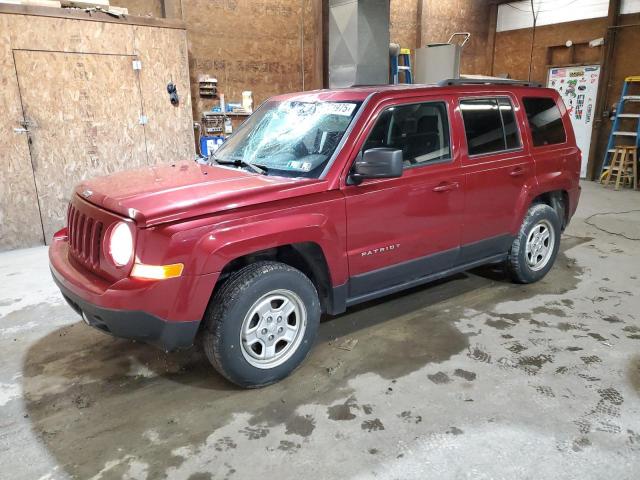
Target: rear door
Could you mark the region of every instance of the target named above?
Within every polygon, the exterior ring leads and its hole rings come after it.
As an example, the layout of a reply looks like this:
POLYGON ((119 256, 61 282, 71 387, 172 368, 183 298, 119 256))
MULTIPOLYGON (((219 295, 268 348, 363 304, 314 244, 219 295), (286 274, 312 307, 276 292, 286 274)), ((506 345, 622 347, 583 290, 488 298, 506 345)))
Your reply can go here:
POLYGON ((514 218, 517 202, 523 190, 535 177, 532 158, 524 147, 521 134, 522 127, 515 110, 520 107, 515 97, 506 94, 489 96, 463 97, 459 98, 460 126, 464 132, 465 144, 461 155, 465 181, 465 200, 460 259, 461 263, 468 263, 508 251, 512 241, 514 218))
POLYGON ((575 142, 575 137, 572 131, 568 113, 562 103, 558 104, 556 100, 544 92, 524 95, 521 99, 528 123, 531 140, 532 150, 538 181, 561 190, 562 186, 557 185, 559 180, 565 180, 566 175, 575 181, 575 172, 580 172, 580 153, 575 142))
POLYGON ((346 203, 350 281, 349 297, 353 299, 452 267, 457 263, 459 251, 463 201, 463 179, 460 169, 460 160, 451 142, 450 118, 455 105, 452 97, 445 96, 402 103, 389 102, 380 106, 369 126, 369 130, 352 161, 365 150, 376 147, 389 147, 403 150, 405 167, 401 178, 369 179, 358 185, 343 185, 346 203))

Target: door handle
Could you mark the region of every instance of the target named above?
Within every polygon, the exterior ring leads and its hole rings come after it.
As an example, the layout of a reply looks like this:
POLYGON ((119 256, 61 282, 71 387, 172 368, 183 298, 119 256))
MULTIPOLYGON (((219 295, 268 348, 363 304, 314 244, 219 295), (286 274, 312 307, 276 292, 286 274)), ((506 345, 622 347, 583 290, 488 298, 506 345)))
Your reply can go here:
POLYGON ((433 191, 438 193, 450 191, 458 188, 460 183, 456 182, 442 182, 442 183, 433 188, 433 191))
POLYGON ((526 171, 524 167, 516 167, 510 171, 509 174, 510 176, 515 177, 524 175, 526 171))

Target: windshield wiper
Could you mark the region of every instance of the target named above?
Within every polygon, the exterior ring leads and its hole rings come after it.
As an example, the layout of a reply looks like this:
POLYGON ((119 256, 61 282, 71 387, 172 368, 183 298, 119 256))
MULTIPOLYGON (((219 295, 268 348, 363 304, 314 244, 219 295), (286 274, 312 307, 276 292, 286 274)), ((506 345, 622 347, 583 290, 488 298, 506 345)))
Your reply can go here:
POLYGON ((246 161, 240 158, 236 158, 229 160, 225 160, 217 158, 214 156, 211 157, 216 163, 223 165, 233 165, 239 167, 247 167, 255 172, 266 176, 268 171, 267 167, 256 165, 252 163, 246 161))

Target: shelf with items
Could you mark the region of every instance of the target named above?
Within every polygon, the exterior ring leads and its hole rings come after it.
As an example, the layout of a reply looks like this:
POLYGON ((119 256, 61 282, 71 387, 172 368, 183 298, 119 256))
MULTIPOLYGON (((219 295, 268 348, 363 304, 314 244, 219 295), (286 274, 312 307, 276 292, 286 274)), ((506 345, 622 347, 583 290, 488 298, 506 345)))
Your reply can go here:
POLYGON ((205 98, 215 98, 218 96, 217 85, 217 79, 212 77, 204 77, 200 78, 198 82, 199 96, 205 98))
POLYGON ((222 134, 224 130, 224 115, 221 113, 205 112, 202 117, 202 126, 203 134, 206 135, 222 134))

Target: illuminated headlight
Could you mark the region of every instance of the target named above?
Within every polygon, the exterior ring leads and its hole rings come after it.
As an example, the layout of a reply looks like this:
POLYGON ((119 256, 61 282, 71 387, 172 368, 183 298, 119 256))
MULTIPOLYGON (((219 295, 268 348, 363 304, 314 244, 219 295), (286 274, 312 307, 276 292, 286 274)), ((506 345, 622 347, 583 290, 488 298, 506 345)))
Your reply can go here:
POLYGON ((109 240, 108 250, 112 260, 118 266, 124 266, 130 263, 133 255, 133 237, 130 227, 124 222, 120 222, 113 227, 109 240))

